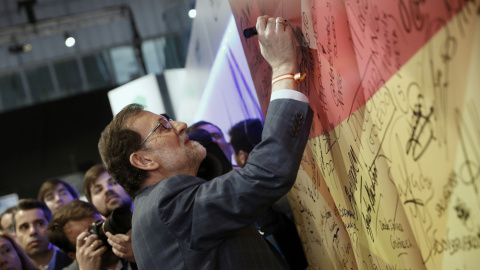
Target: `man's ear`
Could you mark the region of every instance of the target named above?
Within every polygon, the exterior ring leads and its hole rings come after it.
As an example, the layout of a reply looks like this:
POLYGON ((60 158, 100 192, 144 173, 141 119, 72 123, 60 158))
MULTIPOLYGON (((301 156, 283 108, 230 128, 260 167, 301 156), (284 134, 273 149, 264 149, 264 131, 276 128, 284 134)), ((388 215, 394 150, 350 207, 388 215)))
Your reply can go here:
POLYGON ((68 257, 74 260, 76 260, 76 253, 74 252, 68 252, 67 255, 68 257))
POLYGON ((144 170, 153 170, 158 169, 159 165, 156 161, 143 151, 139 151, 132 153, 130 156, 130 163, 135 167, 144 170))
POLYGON ((249 153, 246 152, 242 150, 239 150, 238 155, 238 157, 240 164, 237 164, 241 167, 244 167, 246 164, 249 153))

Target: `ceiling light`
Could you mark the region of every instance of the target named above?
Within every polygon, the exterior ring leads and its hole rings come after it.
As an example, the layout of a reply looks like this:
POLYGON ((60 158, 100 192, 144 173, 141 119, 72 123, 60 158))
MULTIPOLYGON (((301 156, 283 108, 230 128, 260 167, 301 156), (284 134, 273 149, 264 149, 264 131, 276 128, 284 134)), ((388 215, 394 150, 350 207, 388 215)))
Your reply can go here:
POLYGON ((189 9, 188 15, 191 19, 195 18, 197 14, 197 13, 196 9, 191 9, 190 11, 189 9))
POLYGON ((67 47, 71 47, 75 45, 75 38, 73 38, 70 34, 66 33, 65 34, 65 44, 67 47))
POLYGON ((23 47, 23 52, 30 52, 32 49, 32 45, 30 44, 24 44, 23 47))

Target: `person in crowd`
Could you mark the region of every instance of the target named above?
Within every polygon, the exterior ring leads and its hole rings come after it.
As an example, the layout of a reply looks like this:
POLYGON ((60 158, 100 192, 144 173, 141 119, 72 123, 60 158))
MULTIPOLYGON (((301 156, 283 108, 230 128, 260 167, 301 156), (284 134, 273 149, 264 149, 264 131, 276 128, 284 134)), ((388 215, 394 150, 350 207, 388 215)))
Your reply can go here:
MULTIPOLYGON (((278 246, 279 249, 292 270, 296 269, 301 270, 306 269, 308 265, 298 233, 293 219, 293 215, 286 195, 283 196, 270 207, 267 210, 255 223, 258 229, 262 232, 264 237, 278 246)), ((234 150, 234 157, 239 167, 245 167, 250 153, 259 142, 260 144, 263 128, 263 122, 259 119, 247 119, 234 124, 229 131, 230 143, 234 150)))
POLYGON ((227 173, 232 170, 233 166, 217 143, 213 141, 212 136, 208 131, 201 129, 196 129, 187 134, 190 140, 198 142, 206 149, 206 156, 201 163, 197 172, 197 177, 199 177, 206 180, 210 180, 220 175, 227 173))
POLYGON ((51 241, 66 253, 75 262, 63 270, 74 270, 83 269, 94 270, 107 269, 124 270, 137 269, 136 264, 128 262, 128 261, 119 257, 114 254, 112 248, 104 244, 97 234, 91 234, 88 227, 93 223, 104 220, 93 204, 79 200, 77 200, 66 205, 54 214, 52 221, 49 225, 48 230, 48 236, 51 241))
MULTIPOLYGON (((293 80, 285 79, 274 83, 261 143, 251 152, 246 166, 215 178, 209 181, 196 177, 197 170, 206 154, 206 149, 197 142, 188 139, 185 123, 171 120, 143 109, 142 105, 130 104, 118 113, 102 133, 99 143, 99 152, 108 171, 135 201, 132 235, 134 252, 139 269, 156 269, 160 266, 164 269, 289 269, 284 260, 258 232, 254 225, 255 220, 275 201, 288 192, 294 184, 308 136, 313 114, 305 95, 297 91, 297 83, 293 80)), ((296 44, 292 29, 285 26, 284 19, 261 16, 257 21, 258 37, 262 54, 272 68, 274 77, 298 71, 296 44)))
POLYGON ((69 202, 79 198, 78 194, 75 188, 68 183, 60 179, 54 178, 55 179, 50 179, 44 182, 41 186, 38 193, 38 200, 45 202, 48 207, 51 211, 53 215, 58 208, 69 202))
POLYGON ((15 210, 16 206, 12 206, 4 211, 0 216, 0 230, 4 231, 9 233, 12 238, 16 241, 17 241, 16 235, 15 233, 15 229, 13 225, 13 213, 15 210))
POLYGON ((35 265, 30 259, 25 252, 17 243, 10 234, 6 232, 0 231, 0 270, 39 270, 35 265))
POLYGON ((220 147, 230 163, 231 163, 232 153, 232 148, 230 144, 226 141, 223 133, 221 129, 217 126, 209 122, 205 121, 200 121, 193 124, 189 127, 187 128, 186 133, 189 134, 198 129, 201 129, 206 131, 210 133, 213 142, 217 144, 220 147))
MULTIPOLYGON (((83 182, 83 191, 87 200, 97 208, 100 214, 107 218, 112 212, 114 210, 120 207, 128 208, 133 212, 133 204, 132 199, 118 183, 108 173, 104 165, 102 164, 96 164, 89 169, 85 174, 83 182)), ((135 259, 132 247, 131 238, 131 231, 126 234, 118 234, 114 235, 108 234, 109 238, 109 242, 112 246, 115 254, 120 257, 135 263, 135 259)))
POLYGON ((119 185, 116 180, 111 177, 103 164, 96 164, 89 169, 85 174, 83 182, 83 191, 88 201, 93 204, 104 217, 108 217, 113 210, 120 207, 125 207, 130 208, 133 212, 133 204, 132 199, 125 191, 122 186, 119 185))
POLYGON ((260 143, 263 129, 263 122, 259 119, 247 119, 237 123, 229 129, 230 143, 234 151, 233 155, 236 162, 239 167, 243 168, 246 164, 247 159, 249 154, 258 143, 260 143))
POLYGON ((47 228, 52 216, 50 210, 44 202, 33 199, 21 199, 19 202, 13 215, 13 221, 19 245, 20 245, 37 267, 45 269, 61 269, 66 266, 73 262, 65 253, 60 250, 49 241, 47 235, 47 228))

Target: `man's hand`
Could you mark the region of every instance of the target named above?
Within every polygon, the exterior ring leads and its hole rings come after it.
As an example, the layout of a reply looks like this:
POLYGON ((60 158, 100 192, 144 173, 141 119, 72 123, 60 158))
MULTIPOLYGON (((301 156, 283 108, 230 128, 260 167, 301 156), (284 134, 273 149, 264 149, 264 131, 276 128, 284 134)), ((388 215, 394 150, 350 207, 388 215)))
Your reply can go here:
POLYGON ((101 257, 104 252, 107 251, 107 247, 102 246, 102 241, 98 240, 98 236, 94 234, 91 235, 87 232, 83 232, 77 236, 76 243, 76 259, 78 263, 80 270, 100 270, 101 264, 101 257))
MULTIPOLYGON (((291 27, 286 24, 285 20, 281 17, 274 18, 267 16, 261 16, 257 18, 257 23, 256 27, 258 34, 258 41, 260 45, 260 51, 272 68, 272 78, 289 73, 294 74, 298 72, 297 55, 297 44, 291 27)), ((281 89, 288 89, 297 90, 297 83, 293 80, 288 79, 279 81, 272 85, 272 92, 281 89)))
POLYGON ((131 240, 131 230, 130 230, 125 234, 116 234, 114 235, 109 232, 106 232, 106 236, 108 237, 108 243, 112 246, 112 250, 114 254, 121 258, 123 258, 131 262, 135 262, 131 240))
POLYGON ((297 61, 297 54, 296 41, 291 27, 287 26, 285 20, 281 17, 276 18, 267 16, 259 16, 257 20, 256 28, 258 33, 258 38, 262 55, 272 68, 274 74, 292 73, 296 73, 298 68, 297 61))

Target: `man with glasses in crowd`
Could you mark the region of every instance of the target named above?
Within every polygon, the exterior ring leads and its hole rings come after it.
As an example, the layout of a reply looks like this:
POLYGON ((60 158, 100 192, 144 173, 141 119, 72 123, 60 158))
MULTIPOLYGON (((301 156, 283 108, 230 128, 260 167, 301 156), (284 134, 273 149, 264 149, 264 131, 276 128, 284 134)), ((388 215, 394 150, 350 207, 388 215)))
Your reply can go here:
MULTIPOLYGON (((308 137, 312 116, 306 96, 296 90, 298 86, 294 80, 286 79, 272 84, 272 94, 266 119, 262 140, 250 154, 248 162, 244 168, 232 171, 209 181, 196 177, 197 170, 206 153, 205 148, 198 143, 190 140, 185 132, 188 125, 145 110, 140 105, 132 104, 123 109, 104 130, 99 142, 99 150, 107 170, 135 201, 132 236, 133 249, 139 269, 247 269, 289 269, 285 262, 257 231, 253 223, 273 202, 288 192, 294 183, 308 137)), ((291 27, 286 27, 284 19, 260 16, 256 26, 262 55, 272 67, 273 77, 298 72, 298 68, 295 39, 291 27)))

